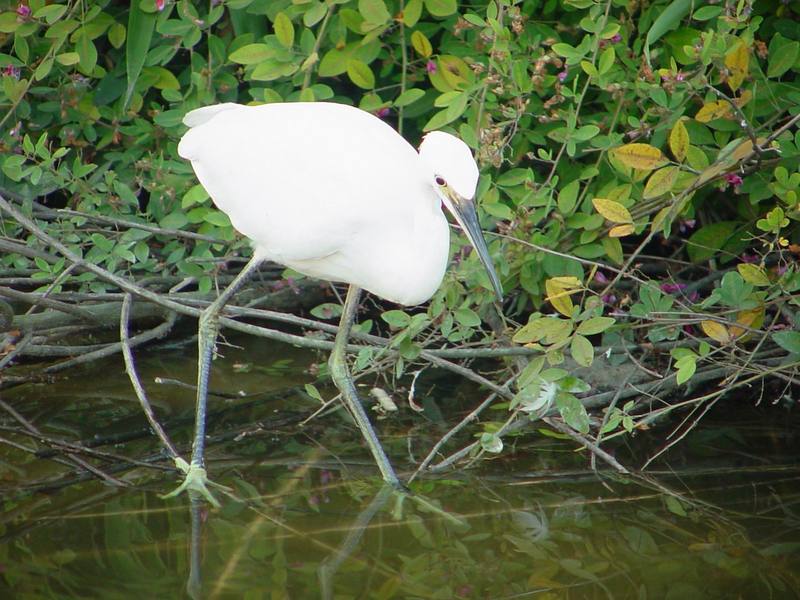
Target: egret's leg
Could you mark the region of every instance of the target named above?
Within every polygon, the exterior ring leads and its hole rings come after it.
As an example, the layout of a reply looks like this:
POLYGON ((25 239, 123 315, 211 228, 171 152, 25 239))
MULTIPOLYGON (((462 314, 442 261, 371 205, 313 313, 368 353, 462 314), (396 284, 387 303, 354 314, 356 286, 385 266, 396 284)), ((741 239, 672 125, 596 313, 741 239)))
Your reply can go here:
POLYGON ((193 442, 191 462, 187 467, 185 461, 178 465, 185 473, 185 480, 176 490, 164 496, 165 498, 175 496, 188 489, 194 490, 200 493, 214 506, 220 506, 208 489, 208 481, 204 463, 206 412, 209 374, 219 328, 219 315, 228 301, 259 266, 261 259, 254 256, 215 301, 206 308, 200 317, 198 331, 198 358, 197 391, 195 422, 195 430, 193 442))
POLYGON ((350 331, 354 322, 360 294, 360 288, 352 284, 348 290, 338 332, 336 336, 333 350, 329 359, 329 365, 333 382, 341 393, 346 404, 356 421, 371 451, 385 481, 393 486, 399 486, 399 481, 371 425, 358 397, 352 377, 347 366, 346 349, 350 331))

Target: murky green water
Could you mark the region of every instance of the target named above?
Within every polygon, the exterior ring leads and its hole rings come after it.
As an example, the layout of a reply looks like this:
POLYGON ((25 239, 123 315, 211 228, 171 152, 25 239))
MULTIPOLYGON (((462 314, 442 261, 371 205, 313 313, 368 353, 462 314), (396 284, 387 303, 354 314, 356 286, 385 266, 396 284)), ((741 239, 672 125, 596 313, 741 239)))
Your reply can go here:
MULTIPOLYGON (((213 400, 209 468, 213 480, 231 487, 239 500, 226 498, 220 511, 192 504, 186 496, 164 501, 158 496, 178 484, 174 474, 107 458, 92 459, 93 464, 133 486, 121 489, 92 479, 75 482, 71 468, 0 444, 0 484, 4 501, 0 524, 0 598, 492 598, 794 598, 800 588, 800 478, 798 414, 783 407, 748 408, 749 399, 729 402, 643 479, 596 475, 572 443, 531 432, 498 458, 446 478, 418 480, 412 497, 382 489, 354 427, 340 413, 326 415, 302 427, 298 424, 316 405, 296 390, 268 400, 263 396, 213 400)), ((159 446, 148 433, 120 362, 112 361, 54 384, 23 386, 2 396, 49 437, 90 442, 97 436, 108 442, 95 450, 149 461, 159 456, 159 446)), ((432 375, 418 383, 418 399, 428 405, 427 419, 402 408, 400 416, 382 420, 378 430, 399 470, 408 472, 447 429, 436 420, 436 406, 450 423, 483 397, 473 386, 432 375)), ((310 380, 319 357, 279 346, 280 355, 256 350, 251 339, 247 349, 225 348, 225 359, 216 363, 211 387, 219 391, 273 394, 310 380)), ((172 385, 155 385, 152 378, 194 379, 193 346, 147 351, 139 355, 141 374, 159 414, 183 450, 189 439, 194 392, 172 385)), ((639 434, 632 448, 618 447, 617 456, 630 465, 658 447, 664 432, 639 434)), ((0 437, 31 447, 33 440, 7 431, 17 425, 3 414, 0 437)), ((450 451, 471 440, 463 437, 450 451)))

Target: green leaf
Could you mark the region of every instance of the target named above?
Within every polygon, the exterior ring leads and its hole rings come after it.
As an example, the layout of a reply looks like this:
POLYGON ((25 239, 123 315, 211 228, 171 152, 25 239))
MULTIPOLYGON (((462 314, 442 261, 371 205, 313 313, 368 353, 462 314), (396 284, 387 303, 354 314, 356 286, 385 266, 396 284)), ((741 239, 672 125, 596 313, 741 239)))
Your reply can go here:
POLYGON ((115 23, 109 28, 107 36, 109 41, 114 48, 118 49, 124 44, 126 37, 126 27, 120 23, 115 23))
POLYGON ((563 187, 559 193, 557 203, 559 210, 563 215, 567 215, 571 214, 575 206, 577 200, 577 196, 580 188, 580 182, 576 179, 563 187))
POLYGON ((443 109, 433 115, 423 127, 423 131, 431 131, 439 129, 453 120, 449 115, 448 110, 450 109, 443 109))
POLYGON ((305 384, 304 387, 307 394, 314 399, 320 401, 318 402, 324 403, 324 400, 321 395, 318 389, 312 384, 305 384))
POLYGON ((153 13, 147 13, 141 10, 140 3, 134 0, 130 6, 127 30, 126 57, 126 64, 127 86, 123 105, 127 107, 133 94, 135 87, 144 65, 153 35, 157 15, 153 13))
POLYGON ((644 54, 648 65, 650 65, 650 46, 668 32, 679 27, 682 20, 689 12, 692 5, 692 0, 674 0, 670 4, 655 20, 649 30, 645 39, 644 50, 644 54))
POLYGON ((681 385, 690 379, 696 373, 696 356, 692 355, 685 355, 678 359, 675 364, 677 370, 676 379, 677 384, 681 385))
POLYGON ((358 10, 366 22, 373 25, 380 25, 385 23, 390 20, 391 16, 383 0, 358 0, 358 10))
POLYGON ((457 0, 425 0, 425 6, 430 14, 436 17, 446 17, 455 13, 457 9, 457 0))
POLYGON ((324 303, 311 309, 310 313, 317 318, 324 320, 328 320, 340 317, 343 309, 342 305, 338 303, 324 303))
POLYGON ((481 319, 474 311, 468 308, 459 308, 454 311, 454 315, 457 321, 462 325, 468 327, 478 327, 481 323, 481 319))
POLYGON ((273 25, 274 27, 274 32, 279 42, 286 48, 291 48, 294 42, 294 35, 295 37, 294 27, 288 16, 282 11, 276 15, 273 25))
POLYGON ((687 517, 687 514, 684 508, 682 503, 676 497, 668 494, 665 498, 665 504, 669 511, 678 516, 683 517, 687 517))
POLYGON ((599 334, 615 324, 616 320, 611 317, 604 317, 600 316, 598 317, 593 317, 579 324, 576 330, 580 335, 592 335, 599 334))
POLYGON ((556 405, 562 417, 567 424, 575 430, 581 433, 588 433, 589 429, 589 417, 582 403, 572 394, 562 392, 557 394, 556 401, 556 405))
POLYGON ((594 350, 590 341, 584 336, 577 334, 573 336, 570 347, 570 352, 574 360, 581 366, 587 367, 592 364, 594 356, 594 350))
POLYGON ((796 41, 791 41, 778 47, 777 43, 774 53, 772 42, 770 46, 769 61, 766 75, 770 78, 776 78, 780 77, 788 71, 797 61, 800 50, 800 42, 796 41))
POLYGON ((55 56, 55 60, 60 64, 66 66, 70 66, 78 63, 80 59, 79 53, 75 52, 65 52, 55 56))
POLYGON ((503 448, 503 443, 500 437, 493 433, 486 432, 481 435, 480 442, 481 446, 486 452, 495 453, 500 453, 503 448))
POLYGON ((51 4, 44 6, 33 13, 33 17, 37 19, 43 19, 50 25, 51 25, 61 18, 67 12, 67 5, 63 4, 51 4))
POLYGON ((204 201, 210 197, 202 185, 196 184, 182 197, 181 207, 184 209, 188 208, 204 201))
POLYGON ((601 54, 598 63, 598 72, 601 76, 606 73, 611 69, 614 64, 616 58, 615 53, 614 46, 606 48, 601 54))
POLYGON ((216 226, 223 227, 230 227, 231 223, 229 217, 224 213, 218 210, 210 210, 204 215, 203 220, 206 222, 216 226))
POLYGON ((713 257, 716 253, 730 245, 735 243, 741 236, 737 234, 738 223, 731 221, 721 221, 716 223, 712 223, 701 228, 690 236, 687 246, 687 250, 690 260, 696 263, 703 262, 713 257))
POLYGON ((782 331, 772 335, 774 342, 792 354, 800 354, 800 332, 792 331, 782 331))
POLYGON ((719 6, 704 6, 697 9, 693 14, 691 19, 698 21, 706 21, 714 18, 720 15, 724 11, 723 7, 719 6))
POLYGON ((418 88, 411 88, 402 93, 394 102, 395 107, 400 107, 407 106, 421 99, 425 95, 424 91, 418 88))
POLYGON ((674 166, 667 166, 656 171, 649 177, 642 195, 644 199, 650 199, 658 197, 668 193, 672 188, 679 174, 679 169, 674 166))
POLYGON ((754 264, 742 263, 737 265, 737 270, 744 280, 756 286, 769 286, 771 283, 763 267, 754 264))
POLYGON ((261 43, 248 44, 239 48, 230 54, 229 59, 234 62, 245 65, 256 64, 273 57, 275 55, 275 51, 265 44, 261 43))
POLYGON ((354 84, 363 89, 373 89, 375 85, 375 78, 373 73, 369 66, 362 61, 355 59, 350 59, 347 63, 346 71, 349 78, 354 84))
POLYGON ((409 325, 411 321, 411 318, 408 314, 401 310, 390 310, 382 313, 381 318, 393 328, 403 328, 409 325))
POLYGON ((423 0, 410 0, 405 5, 403 12, 403 22, 405 26, 410 28, 415 26, 421 16, 423 4, 423 0))

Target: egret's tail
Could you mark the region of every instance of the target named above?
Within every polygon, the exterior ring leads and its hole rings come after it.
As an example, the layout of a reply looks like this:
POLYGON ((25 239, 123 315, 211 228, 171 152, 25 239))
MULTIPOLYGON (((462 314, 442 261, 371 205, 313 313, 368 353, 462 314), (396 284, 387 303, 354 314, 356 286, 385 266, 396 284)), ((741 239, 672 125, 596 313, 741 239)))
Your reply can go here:
POLYGON ((183 159, 192 160, 197 158, 202 150, 202 148, 197 146, 202 142, 194 129, 207 123, 220 113, 235 109, 243 108, 243 106, 235 103, 223 103, 199 108, 191 111, 186 114, 183 119, 183 123, 191 129, 185 133, 180 141, 178 147, 178 153, 183 159))
POLYGON ((242 105, 234 103, 223 103, 199 108, 191 111, 186 114, 183 119, 183 123, 189 127, 195 127, 203 124, 207 122, 219 113, 229 110, 241 108, 242 105))

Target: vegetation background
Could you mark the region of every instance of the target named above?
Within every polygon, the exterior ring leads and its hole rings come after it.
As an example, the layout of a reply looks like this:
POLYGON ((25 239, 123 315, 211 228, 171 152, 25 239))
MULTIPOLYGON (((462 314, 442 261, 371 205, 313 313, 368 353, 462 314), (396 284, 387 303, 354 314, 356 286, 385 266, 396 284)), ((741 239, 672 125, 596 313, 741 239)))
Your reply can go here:
MULTIPOLYGON (((86 340, 87 334, 118 326, 125 296, 137 298, 131 320, 143 330, 129 341, 133 347, 169 333, 179 315, 195 316, 250 250, 215 207, 176 152, 185 112, 215 102, 335 101, 354 104, 390 122, 413 144, 429 129, 453 130, 473 148, 482 170, 478 196, 489 244, 508 296, 500 313, 480 264, 455 237, 455 265, 429 305, 406 311, 385 305, 360 326, 356 368, 389 389, 412 387, 414 374, 426 363, 449 369, 492 391, 480 408, 500 408, 474 426, 475 442, 439 463, 446 466, 467 455, 503 452, 504 440, 540 417, 621 469, 600 447, 604 439, 631 433, 680 408, 682 433, 733 389, 748 388, 755 402, 790 401, 800 359, 799 275, 800 39, 798 2, 605 1, 301 0, 9 2, 2 0, 0 16, 0 296, 7 299, 0 342, 1 387, 43 378, 124 348, 117 339, 86 340)), ((227 326, 298 345, 325 349, 340 308, 318 285, 284 272, 284 278, 254 292, 291 308, 313 298, 312 320, 256 309, 239 311, 262 325, 228 321, 227 326)), ((311 382, 307 393, 322 398, 311 382)))

